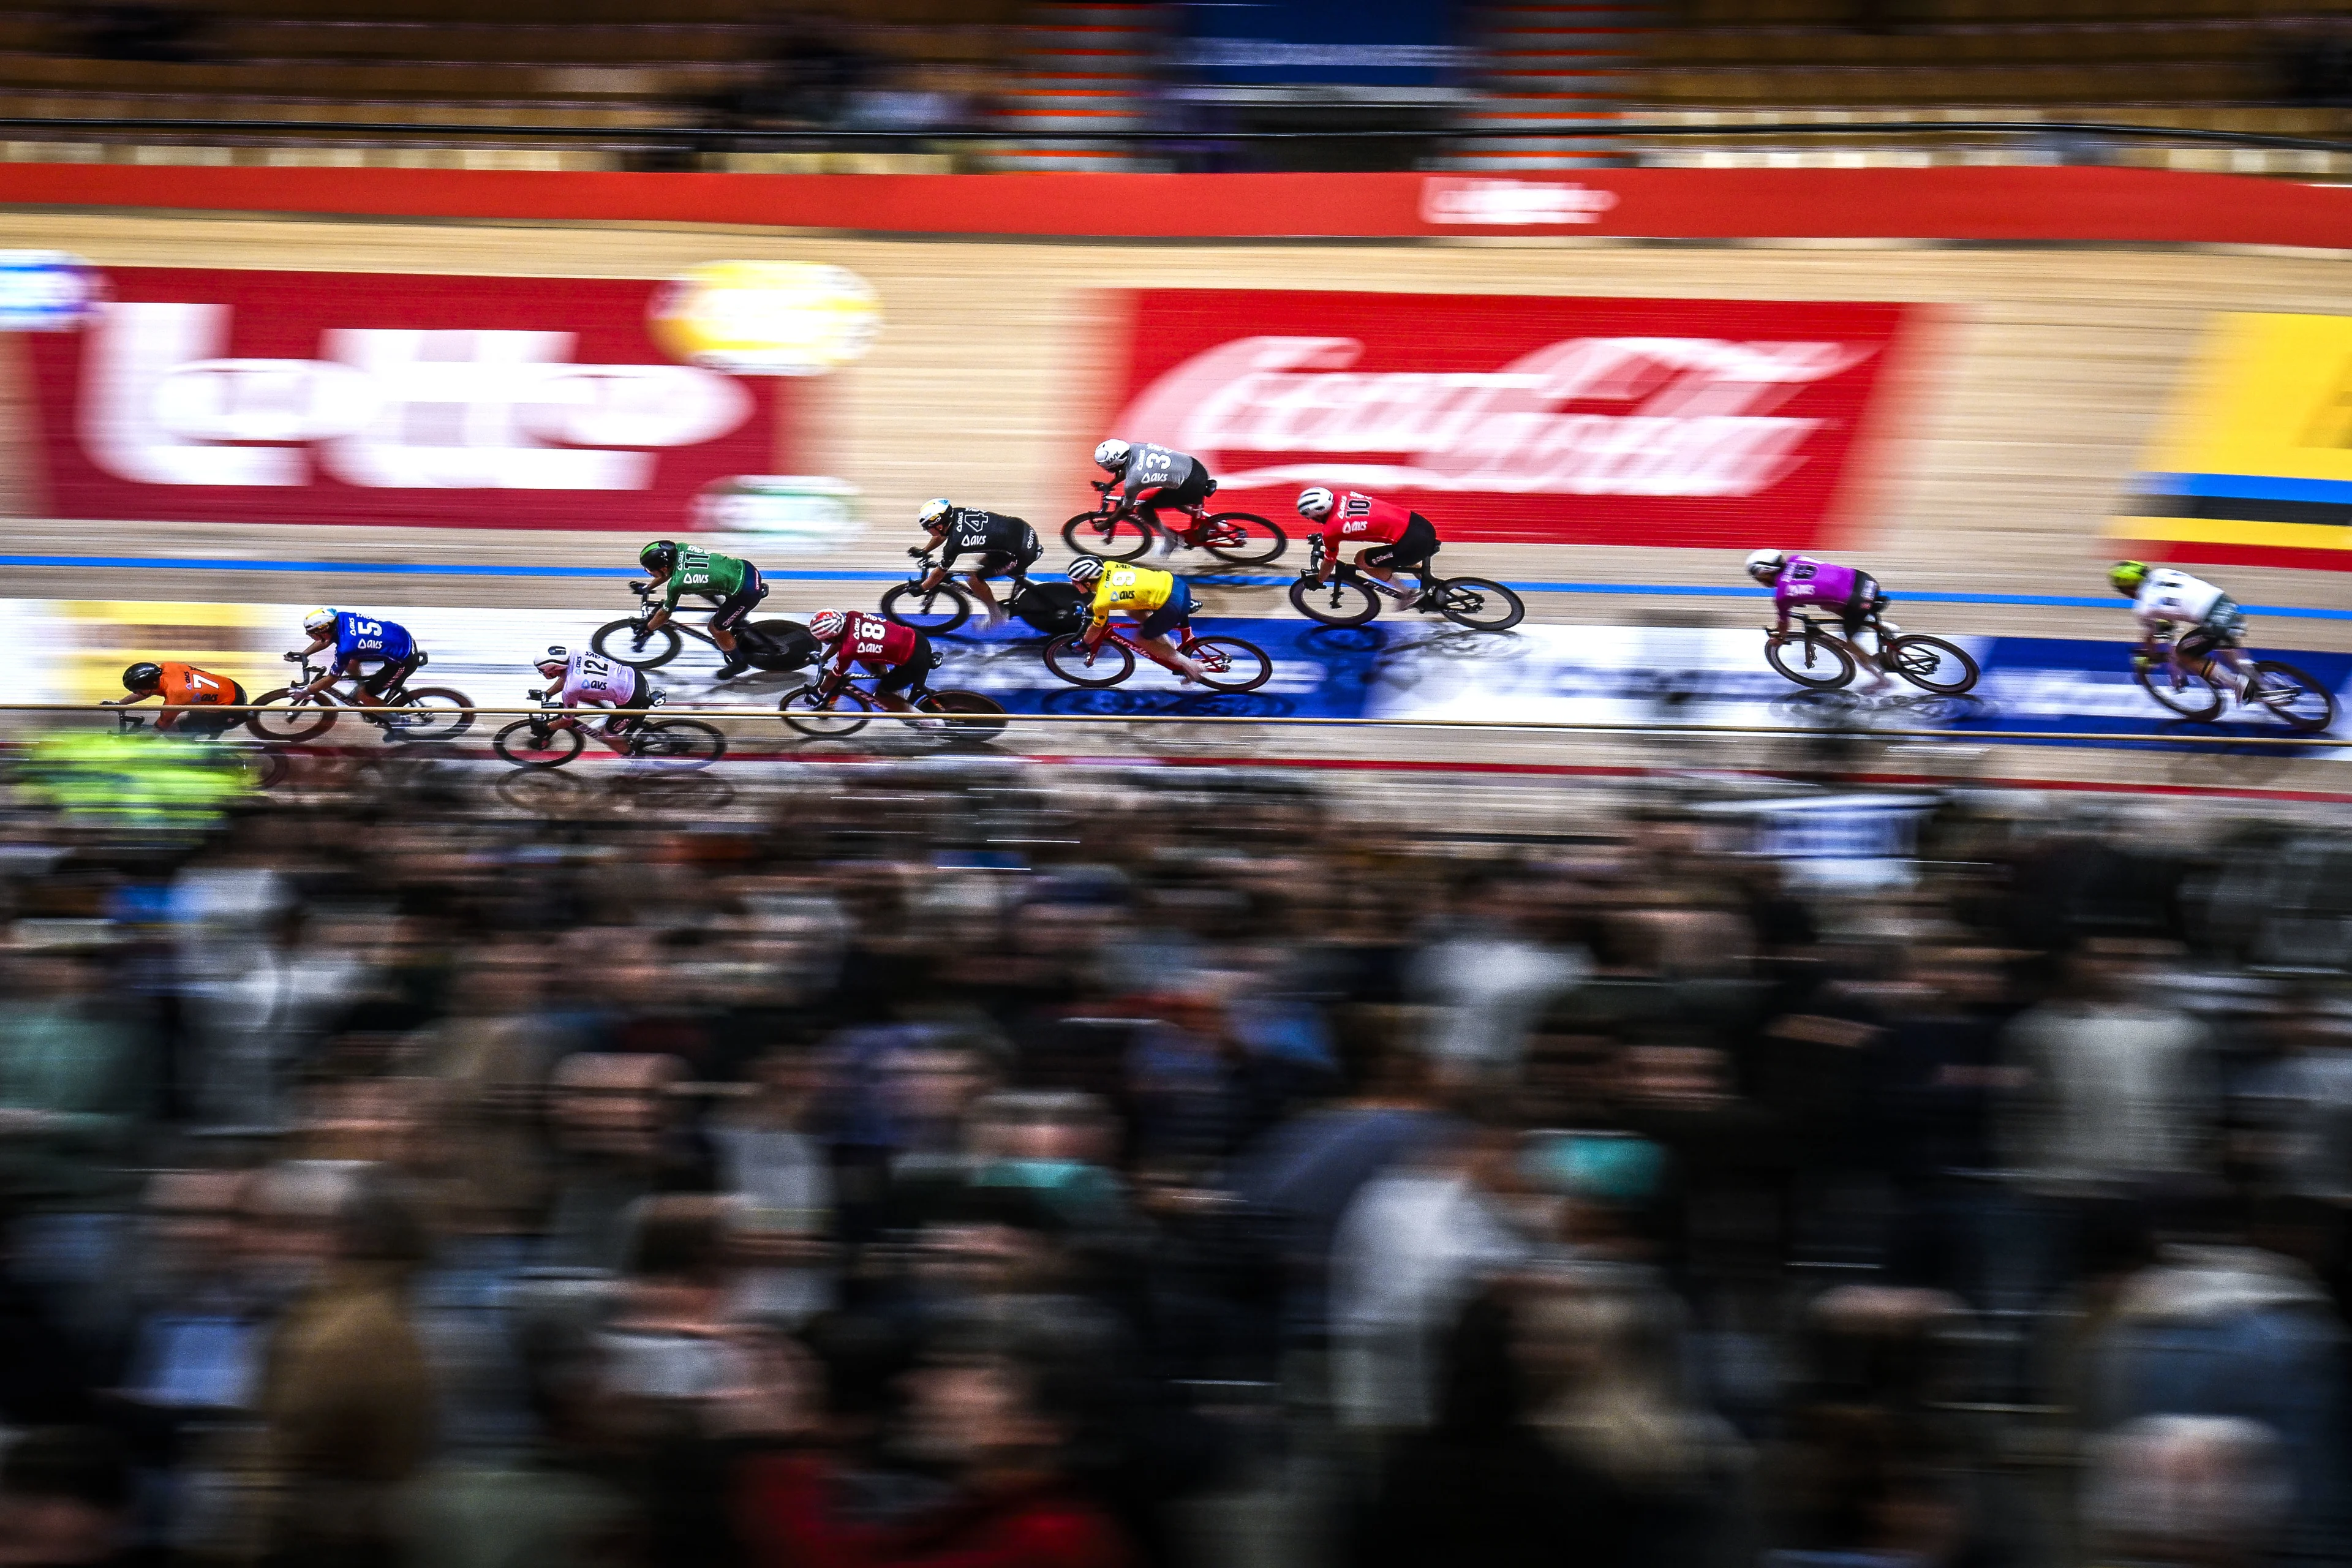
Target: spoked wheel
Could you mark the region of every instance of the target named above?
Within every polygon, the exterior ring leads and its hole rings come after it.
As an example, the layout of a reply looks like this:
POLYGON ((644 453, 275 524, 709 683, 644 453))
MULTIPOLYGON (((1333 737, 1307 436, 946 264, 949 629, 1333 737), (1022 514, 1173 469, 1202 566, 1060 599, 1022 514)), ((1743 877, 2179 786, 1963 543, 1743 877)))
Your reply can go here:
POLYGON ((587 742, 578 727, 554 728, 539 720, 524 718, 504 726, 492 739, 492 749, 500 758, 521 768, 542 770, 562 766, 580 754, 587 742))
POLYGON ((1500 632, 1517 626, 1524 616, 1526 606, 1517 593, 1503 584, 1490 580, 1467 577, 1444 581, 1436 585, 1439 611, 1449 622, 1479 631, 1500 632))
POLYGON ((470 729, 474 720, 472 699, 454 689, 430 688, 406 691, 391 700, 393 705, 427 709, 425 712, 392 715, 392 727, 386 731, 387 738, 407 741, 444 741, 457 738, 470 729))
POLYGON ((961 588, 944 583, 926 594, 916 584, 903 584, 890 589, 880 601, 880 614, 895 623, 929 633, 947 633, 962 626, 974 611, 972 602, 961 588))
POLYGON ((1075 552, 1114 561, 1131 561, 1146 553, 1151 543, 1154 531, 1130 514, 1106 518, 1097 511, 1075 515, 1064 525, 1063 541, 1075 552))
POLYGON ((1971 655, 1956 645, 1937 637, 1918 635, 1902 635, 1888 641, 1880 662, 1892 673, 1928 692, 1948 696, 1958 695, 1970 690, 1980 677, 1980 668, 1971 655))
POLYGON ((2312 733, 2326 731, 2337 717, 2334 696, 2309 675, 2294 667, 2278 661, 2265 660, 2254 664, 2257 697, 2242 706, 2264 710, 2297 731, 2312 733))
POLYGON ((642 637, 640 624, 635 617, 612 622, 595 631, 591 641, 591 650, 599 656, 640 670, 657 668, 676 658, 683 646, 682 635, 674 627, 667 626, 642 637))
POLYGON ((1828 690, 1844 687, 1853 680, 1857 671, 1853 659, 1842 647, 1818 637, 1793 633, 1769 636, 1764 650, 1769 663, 1787 679, 1811 689, 1828 690))
POLYGON ((992 699, 971 691, 952 689, 931 692, 915 705, 923 713, 950 715, 942 727, 950 739, 961 743, 984 743, 1000 736, 1007 727, 1004 709, 992 699))
POLYGON ((1049 641, 1042 653, 1046 668, 1058 678, 1076 686, 1097 689, 1118 685, 1130 677, 1136 667, 1135 654, 1122 643, 1107 638, 1095 651, 1091 662, 1080 637, 1066 636, 1049 641))
POLYGON ((1273 674, 1273 663, 1262 648, 1241 638, 1227 637, 1213 637, 1196 639, 1183 646, 1181 652, 1203 665, 1200 684, 1222 692, 1245 692, 1264 685, 1273 674))
POLYGON ((1281 527, 1268 520, 1254 514, 1233 512, 1212 515, 1205 520, 1202 530, 1204 548, 1220 559, 1236 564, 1260 564, 1277 560, 1286 551, 1289 537, 1281 527))
POLYGON ((1292 606, 1309 618, 1328 626, 1349 627, 1364 625, 1374 618, 1381 608, 1379 595, 1362 584, 1339 578, 1318 586, 1304 575, 1292 584, 1288 595, 1292 606))
POLYGON ((672 719, 648 721, 640 725, 632 737, 630 757, 654 763, 666 770, 687 771, 709 767, 724 756, 728 745, 724 735, 717 727, 697 720, 672 719))
POLYGON ((301 700, 298 704, 293 695, 295 688, 281 688, 262 694, 255 700, 257 709, 247 715, 247 729, 265 741, 306 742, 325 732, 336 721, 337 710, 329 699, 321 697, 301 700))
POLYGON ((594 787, 584 779, 540 768, 525 767, 501 776, 493 786, 494 792, 508 806, 536 816, 561 816, 578 808, 592 796, 594 787))
POLYGON ((856 733, 866 726, 876 705, 861 689, 845 685, 825 706, 818 706, 817 688, 810 685, 784 697, 778 705, 784 724, 800 733, 814 737, 839 737, 856 733))
POLYGON ((2160 705, 2185 719, 2204 723, 2219 717, 2223 702, 2223 692, 2208 675, 2200 670, 2158 662, 2135 670, 2135 679, 2160 705))

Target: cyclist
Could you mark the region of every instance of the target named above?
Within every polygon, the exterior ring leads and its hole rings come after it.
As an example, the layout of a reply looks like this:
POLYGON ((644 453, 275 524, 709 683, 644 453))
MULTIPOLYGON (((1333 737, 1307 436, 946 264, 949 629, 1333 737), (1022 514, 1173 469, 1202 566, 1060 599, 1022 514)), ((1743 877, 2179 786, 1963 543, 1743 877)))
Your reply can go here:
POLYGON ((1188 583, 1171 574, 1133 564, 1109 564, 1092 557, 1081 557, 1071 564, 1065 574, 1073 584, 1092 594, 1090 619, 1080 639, 1089 651, 1097 648, 1108 635, 1112 613, 1126 615, 1137 626, 1136 647, 1152 660, 1192 683, 1202 675, 1202 665, 1178 652, 1178 645, 1166 641, 1169 632, 1187 628, 1192 602, 1188 583))
POLYGON ((1160 508, 1192 509, 1202 506, 1215 490, 1218 485, 1200 458, 1161 447, 1111 438, 1099 442, 1093 454, 1096 464, 1113 476, 1112 489, 1123 486, 1122 501, 1149 522, 1166 529, 1162 553, 1172 552, 1179 542, 1189 545, 1200 543, 1195 521, 1187 514, 1182 526, 1169 528, 1160 518, 1160 508))
POLYGON ((646 623, 648 632, 662 627, 676 611, 680 595, 690 594, 717 603, 706 629, 725 657, 716 679, 728 679, 752 667, 738 651, 736 631, 767 592, 757 568, 749 562, 665 539, 648 543, 640 552, 639 563, 651 574, 654 587, 667 586, 664 604, 646 623))
MULTIPOLYGON (((2253 671, 2242 645, 2246 621, 2242 608, 2219 586, 2170 567, 2154 567, 2138 561, 2121 561, 2111 566, 2107 578, 2116 591, 2131 598, 2144 635, 2132 652, 2135 669, 2143 669, 2155 661, 2160 645, 2168 634, 2180 627, 2175 648, 2183 659, 2218 658, 2245 689, 2253 671)), ((2257 691, 2255 700, 2273 703, 2293 700, 2292 688, 2257 691)))
POLYGON ((808 628, 822 648, 835 648, 833 668, 819 679, 820 698, 828 702, 849 677, 853 664, 878 673, 871 694, 890 712, 912 712, 912 701, 925 694, 925 679, 939 661, 925 633, 867 612, 824 609, 809 618, 808 628))
MULTIPOLYGON (((1322 525, 1323 553, 1320 570, 1313 580, 1319 586, 1337 567, 1342 542, 1368 543, 1375 547, 1358 553, 1355 565, 1394 588, 1397 570, 1423 568, 1442 546, 1433 525, 1420 513, 1353 491, 1339 495, 1320 486, 1303 489, 1296 500, 1296 509, 1303 518, 1322 525)), ((1399 608, 1412 609, 1421 597, 1419 587, 1400 589, 1399 608)))
POLYGON ((628 666, 589 652, 571 653, 562 646, 550 646, 535 663, 538 672, 550 682, 544 692, 559 708, 607 708, 614 710, 601 726, 583 722, 582 732, 597 737, 617 752, 627 752, 625 736, 646 712, 661 701, 661 696, 640 673, 628 666))
MULTIPOLYGON (((387 693, 394 689, 425 662, 425 655, 406 628, 388 619, 330 608, 317 608, 303 617, 302 627, 311 639, 307 647, 284 656, 289 662, 299 662, 333 645, 337 653, 326 670, 295 695, 313 698, 338 679, 360 676, 352 700, 361 707, 384 706, 387 693), (362 677, 362 666, 376 667, 362 677)), ((371 718, 372 721, 396 727, 405 721, 404 716, 371 718)))
MULTIPOLYGON (((131 664, 123 671, 122 683, 130 696, 100 703, 104 706, 126 707, 159 696, 171 709, 195 706, 243 706, 249 700, 240 683, 187 663, 142 661, 131 664)), ((189 733, 212 740, 246 721, 243 713, 200 713, 167 710, 157 715, 155 727, 160 732, 184 729, 189 733)))
MULTIPOLYGON (((923 504, 917 521, 931 538, 929 549, 940 551, 938 563, 919 589, 928 595, 950 575, 954 563, 968 552, 974 556, 964 579, 986 609, 991 628, 1003 624, 1007 616, 995 599, 986 579, 992 574, 1009 574, 1017 583, 1042 555, 1042 546, 1032 525, 1018 517, 956 506, 945 498, 936 498, 923 504)), ((919 548, 908 554, 919 557, 928 552, 919 548)))
POLYGON ((1775 626, 1769 629, 1777 634, 1787 631, 1792 611, 1809 606, 1832 612, 1841 618, 1846 641, 1859 668, 1869 676, 1872 689, 1893 683, 1858 640, 1864 629, 1874 631, 1882 646, 1890 627, 1879 618, 1885 598, 1876 580, 1865 571, 1776 549, 1759 549, 1747 556, 1746 571, 1752 579, 1774 589, 1775 626))

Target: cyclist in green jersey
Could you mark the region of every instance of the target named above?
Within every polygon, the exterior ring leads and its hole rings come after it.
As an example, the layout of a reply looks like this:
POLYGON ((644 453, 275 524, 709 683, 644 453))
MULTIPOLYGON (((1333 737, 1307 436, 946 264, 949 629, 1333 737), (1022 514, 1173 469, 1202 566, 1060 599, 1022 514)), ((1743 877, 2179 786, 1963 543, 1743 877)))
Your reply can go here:
POLYGON ((654 587, 666 587, 664 605, 646 622, 647 630, 658 629, 672 616, 683 594, 715 600, 717 606, 707 626, 712 639, 726 656, 717 679, 728 679, 751 667, 737 651, 736 630, 768 591, 756 566, 747 561, 661 539, 646 545, 639 555, 640 563, 651 574, 654 587))

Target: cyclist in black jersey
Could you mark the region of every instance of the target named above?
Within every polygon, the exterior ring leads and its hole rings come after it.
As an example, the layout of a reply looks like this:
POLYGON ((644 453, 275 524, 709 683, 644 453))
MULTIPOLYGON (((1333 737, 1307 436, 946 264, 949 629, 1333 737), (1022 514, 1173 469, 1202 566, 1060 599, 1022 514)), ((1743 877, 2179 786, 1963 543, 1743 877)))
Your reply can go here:
POLYGON ((1043 549, 1033 527, 1018 517, 956 506, 944 497, 927 501, 919 513, 919 524, 930 535, 930 546, 908 552, 917 557, 936 550, 939 559, 919 591, 929 594, 950 575, 959 560, 966 561, 965 580, 988 614, 988 626, 999 626, 1007 618, 986 581, 992 575, 1009 575, 1017 582, 1040 557, 1043 549))

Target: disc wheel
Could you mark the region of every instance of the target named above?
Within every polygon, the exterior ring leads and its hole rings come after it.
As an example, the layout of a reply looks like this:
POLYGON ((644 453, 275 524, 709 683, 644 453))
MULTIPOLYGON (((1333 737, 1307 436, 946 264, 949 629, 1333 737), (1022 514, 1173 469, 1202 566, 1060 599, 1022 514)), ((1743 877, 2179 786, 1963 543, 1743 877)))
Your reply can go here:
POLYGON ((970 598, 961 588, 944 583, 926 594, 916 584, 903 584, 890 589, 880 600, 880 614, 895 623, 930 634, 943 634, 961 628, 970 618, 974 608, 970 598))
POLYGON ((640 637, 640 623, 635 618, 623 618, 602 626, 592 636, 591 650, 601 657, 642 671, 660 668, 677 658, 683 646, 683 639, 677 628, 666 626, 640 637))
POLYGON ((916 705, 924 713, 950 715, 943 728, 950 739, 961 743, 983 743, 996 739, 1008 728, 1003 707, 990 698, 971 691, 954 689, 932 692, 916 705))
POLYGON ((338 712, 329 700, 321 697, 295 700, 293 688, 280 688, 262 694, 256 700, 256 710, 247 716, 247 730, 264 740, 301 742, 320 735, 334 724, 338 712))
POLYGON ((1288 535, 1275 522, 1255 514, 1232 512, 1210 515, 1204 521, 1202 534, 1209 552, 1228 563, 1245 565, 1267 563, 1279 558, 1287 547, 1288 535))
POLYGON ((1449 621, 1470 629, 1498 633, 1517 626, 1523 618, 1527 608, 1518 595, 1502 583, 1466 576, 1445 581, 1438 585, 1440 613, 1449 621))
POLYGON ((1293 583, 1287 594, 1292 606, 1308 618, 1328 626, 1349 627, 1364 625, 1377 616, 1381 606, 1378 595, 1360 583, 1340 579, 1318 585, 1303 576, 1293 583))
POLYGON ((499 757, 520 768, 544 770, 562 766, 580 754, 586 741, 577 727, 556 729, 536 720, 524 718, 504 726, 492 739, 492 749, 499 757))
POLYGON ((1940 638, 1918 635, 1903 635, 1889 641, 1881 662, 1894 674, 1923 689, 1938 695, 1952 696, 1970 691, 1980 677, 1980 668, 1971 655, 1958 646, 1940 638))
POLYGON ((1121 642, 1107 639, 1096 649, 1093 662, 1089 664, 1087 652, 1078 636, 1065 636, 1049 641, 1042 653, 1046 668, 1056 677, 1075 686, 1094 689, 1113 687, 1130 678, 1136 667, 1135 654, 1121 642))
POLYGON ((655 763, 666 770, 685 771, 707 768, 723 757, 727 750, 726 737, 716 726, 696 720, 672 719, 644 722, 634 733, 629 756, 655 763))
POLYGON ((405 691, 393 700, 393 705, 423 708, 428 711, 391 716, 394 722, 386 736, 410 742, 452 740, 465 733, 474 722, 473 702, 468 696, 453 689, 429 688, 405 691))
POLYGON ((1853 658, 1838 646, 1816 637, 1790 634, 1770 636, 1766 644, 1766 658, 1773 668, 1796 684, 1815 690, 1830 690, 1844 687, 1853 680, 1857 671, 1853 658))
POLYGON ((1194 639, 1181 650, 1204 666, 1199 683, 1220 692, 1246 692, 1263 686, 1271 677, 1274 666, 1269 657, 1255 645, 1237 637, 1215 637, 1194 639))
POLYGON ((2222 690, 2203 671, 2160 663, 2154 663, 2135 670, 2135 679, 2158 703, 2182 718, 2198 722, 2211 721, 2219 716, 2224 700, 2222 690))
POLYGON ((1066 523, 1061 534, 1067 547, 1076 553, 1121 562, 1136 560, 1150 549, 1154 531, 1133 516, 1123 514, 1108 518, 1097 511, 1074 515, 1066 523))
POLYGON ((817 688, 809 686, 788 695, 779 702, 779 710, 784 723, 797 732, 813 737, 839 737, 853 734, 865 728, 876 705, 861 689, 845 685, 827 706, 818 707, 816 700, 817 688))
POLYGON ((2292 694, 2274 703, 2256 703, 2298 732, 2315 733, 2328 730, 2337 715, 2334 696, 2309 675, 2296 668, 2278 661, 2265 660, 2254 664, 2255 677, 2263 690, 2273 692, 2288 691, 2292 694))

